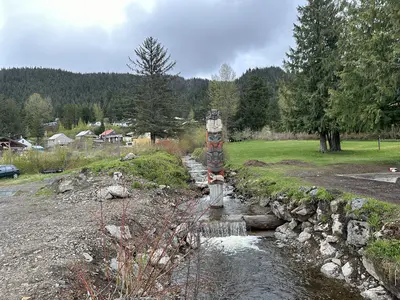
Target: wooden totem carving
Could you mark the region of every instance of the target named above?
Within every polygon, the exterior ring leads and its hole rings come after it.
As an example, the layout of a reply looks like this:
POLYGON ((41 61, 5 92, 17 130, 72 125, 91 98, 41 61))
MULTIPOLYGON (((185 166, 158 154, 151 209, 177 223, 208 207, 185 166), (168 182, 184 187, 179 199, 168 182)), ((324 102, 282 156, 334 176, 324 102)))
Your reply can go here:
POLYGON ((207 117, 206 131, 207 151, 207 160, 208 178, 208 182, 210 186, 210 198, 211 206, 218 207, 222 207, 223 205, 222 198, 223 200, 223 194, 224 172, 223 166, 224 162, 224 156, 222 146, 223 146, 222 125, 220 113, 218 110, 212 109, 209 113, 207 117))

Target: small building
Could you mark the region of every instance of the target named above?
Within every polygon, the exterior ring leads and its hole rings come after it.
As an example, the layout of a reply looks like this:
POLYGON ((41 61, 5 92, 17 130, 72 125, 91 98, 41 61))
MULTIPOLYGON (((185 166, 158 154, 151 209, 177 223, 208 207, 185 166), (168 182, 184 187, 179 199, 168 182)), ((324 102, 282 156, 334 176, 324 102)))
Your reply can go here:
POLYGON ((28 149, 32 148, 33 144, 27 140, 25 139, 21 136, 19 140, 17 141, 20 143, 24 144, 27 148, 28 149))
POLYGON ((5 137, 0 137, 0 151, 9 150, 14 151, 12 152, 20 151, 24 150, 27 146, 22 143, 19 142, 5 137))
POLYGON ((103 133, 99 135, 99 139, 100 139, 106 142, 113 143, 117 143, 122 141, 123 137, 121 134, 117 134, 114 130, 110 129, 103 132, 103 133))
POLYGON ((48 147, 53 147, 57 145, 63 146, 71 143, 75 141, 73 140, 68 137, 63 133, 57 133, 59 134, 55 134, 48 139, 48 147))
POLYGON ((76 135, 76 139, 91 138, 96 138, 97 136, 90 130, 85 130, 87 131, 82 131, 80 132, 76 135))

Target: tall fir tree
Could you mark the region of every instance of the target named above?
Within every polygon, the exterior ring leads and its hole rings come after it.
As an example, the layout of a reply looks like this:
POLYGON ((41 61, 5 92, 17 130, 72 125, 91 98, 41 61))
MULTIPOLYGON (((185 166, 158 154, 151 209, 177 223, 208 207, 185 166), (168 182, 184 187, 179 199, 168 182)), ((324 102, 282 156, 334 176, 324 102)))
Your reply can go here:
POLYGON ((338 88, 332 91, 332 106, 329 113, 339 120, 342 127, 347 131, 378 132, 400 123, 400 48, 399 44, 400 38, 400 0, 369 0, 367 1, 352 1, 348 3, 345 17, 347 22, 340 40, 340 46, 342 50, 341 60, 342 58, 343 69, 339 74, 341 80, 338 88))
POLYGON ((285 63, 285 67, 290 77, 285 86, 281 86, 281 92, 286 94, 280 96, 281 107, 288 108, 289 104, 284 102, 290 100, 295 109, 282 109, 283 121, 292 121, 284 124, 288 130, 297 131, 304 131, 312 133, 318 133, 320 137, 320 152, 327 152, 327 140, 331 151, 341 151, 338 125, 335 119, 329 117, 326 112, 330 105, 329 90, 336 87, 338 83, 336 73, 340 68, 338 53, 338 41, 342 23, 339 7, 334 0, 308 0, 306 6, 298 6, 298 24, 294 24, 294 36, 296 44, 295 48, 291 48, 287 54, 287 59, 285 63), (294 116, 286 115, 295 112, 294 116))
POLYGON ((21 109, 13 99, 8 99, 2 95, 0 95, 0 104, 1 102, 0 109, 0 136, 13 137, 17 137, 18 135, 22 135, 23 131, 23 122, 21 114, 21 109))
POLYGON ((268 112, 274 108, 270 105, 273 94, 271 87, 264 83, 264 81, 259 77, 255 75, 251 75, 242 93, 236 118, 237 128, 241 130, 248 128, 254 131, 260 131, 268 122, 268 112))
POLYGON ((176 105, 170 85, 171 78, 168 74, 174 67, 176 62, 172 60, 166 49, 154 37, 147 37, 144 41, 135 51, 136 59, 129 58, 130 64, 127 65, 139 75, 141 75, 141 81, 138 87, 138 95, 136 95, 134 103, 136 111, 136 123, 135 128, 138 133, 150 132, 151 137, 151 141, 154 145, 156 137, 161 137, 172 134, 176 128, 176 123, 174 116, 176 105))

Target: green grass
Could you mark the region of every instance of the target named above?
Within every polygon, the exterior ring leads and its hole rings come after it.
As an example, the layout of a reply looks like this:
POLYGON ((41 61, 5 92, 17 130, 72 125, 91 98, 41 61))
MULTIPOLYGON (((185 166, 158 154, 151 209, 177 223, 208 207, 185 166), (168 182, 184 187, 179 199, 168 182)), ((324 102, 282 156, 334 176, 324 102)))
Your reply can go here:
POLYGON ((257 160, 274 163, 284 160, 297 160, 314 164, 318 166, 340 163, 400 163, 400 142, 381 142, 381 150, 378 150, 377 141, 342 141, 342 147, 343 151, 338 153, 326 153, 324 154, 319 152, 319 141, 311 140, 290 140, 288 141, 253 141, 230 143, 224 144, 224 148, 227 152, 229 156, 228 163, 233 166, 240 166, 248 160, 257 160))
MULTIPOLYGON (((142 177, 159 185, 167 185, 173 187, 186 187, 189 177, 189 173, 183 165, 181 159, 164 151, 150 151, 152 152, 142 154, 141 156, 132 160, 123 162, 118 159, 106 159, 89 164, 86 167, 96 173, 104 173, 111 174, 116 171, 120 171, 126 174, 142 177)), ((135 184, 134 188, 139 188, 139 184, 135 184)), ((140 188, 146 187, 148 186, 140 186, 140 188)))
POLYGON ((398 265, 400 265, 400 240, 394 239, 390 240, 376 240, 370 243, 367 248, 366 250, 367 252, 367 256, 373 259, 380 259, 387 260, 394 263, 398 265))
POLYGON ((5 178, 0 180, 0 186, 9 186, 23 184, 35 182, 44 180, 45 179, 53 177, 58 176, 71 172, 71 171, 68 172, 52 174, 26 174, 20 175, 17 179, 9 178, 5 178))

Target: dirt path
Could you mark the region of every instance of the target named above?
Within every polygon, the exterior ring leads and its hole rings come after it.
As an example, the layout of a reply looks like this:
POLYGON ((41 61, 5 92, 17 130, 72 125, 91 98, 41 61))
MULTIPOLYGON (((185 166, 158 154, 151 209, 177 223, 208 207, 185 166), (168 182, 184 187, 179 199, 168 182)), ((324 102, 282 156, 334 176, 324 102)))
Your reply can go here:
POLYGON ((287 175, 299 177, 313 184, 327 188, 332 188, 365 196, 372 197, 376 199, 396 203, 400 203, 400 182, 394 183, 381 182, 367 179, 361 179, 339 176, 337 175, 372 173, 383 173, 387 172, 389 174, 388 170, 391 165, 375 165, 353 164, 336 164, 321 168, 316 168, 292 172, 287 175))

